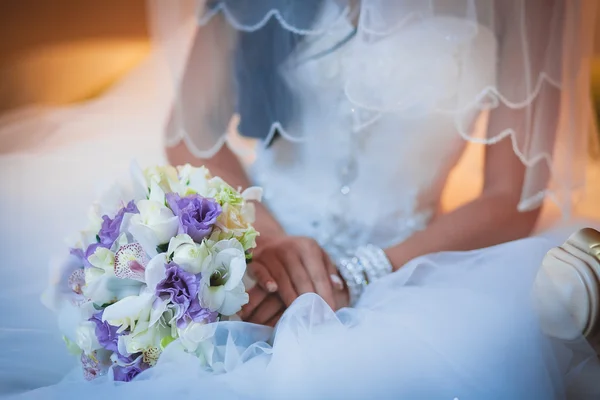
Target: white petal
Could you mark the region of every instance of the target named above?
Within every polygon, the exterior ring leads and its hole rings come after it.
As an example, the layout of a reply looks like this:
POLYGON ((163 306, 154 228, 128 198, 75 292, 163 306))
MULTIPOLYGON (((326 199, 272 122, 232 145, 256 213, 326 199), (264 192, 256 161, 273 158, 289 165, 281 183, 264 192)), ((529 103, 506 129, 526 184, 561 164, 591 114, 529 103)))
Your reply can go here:
POLYGON ((199 344, 213 337, 216 330, 216 324, 207 324, 192 322, 186 328, 182 330, 178 330, 178 334, 181 342, 184 347, 187 351, 191 352, 195 352, 199 344))
POLYGON ((240 257, 232 258, 228 267, 229 275, 227 280, 224 285, 224 289, 227 291, 231 291, 235 288, 241 283, 246 270, 246 262, 245 257, 240 257))
POLYGON ((75 343, 87 354, 91 354, 95 350, 102 348, 102 347, 99 343, 95 334, 95 330, 96 324, 90 321, 83 321, 76 330, 75 334, 76 338, 75 343))
POLYGON ((141 223, 141 217, 138 215, 134 215, 131 219, 130 224, 128 230, 132 236, 143 248, 146 253, 151 257, 153 257, 158 254, 156 247, 160 244, 155 232, 152 229, 145 225, 141 223))
POLYGON ((214 287, 205 286, 201 288, 201 299, 203 307, 207 308, 212 311, 218 311, 221 307, 225 299, 226 294, 225 290, 222 286, 214 287))
POLYGON ((244 203, 241 209, 241 213, 240 213, 243 220, 247 223, 253 224, 255 222, 256 218, 256 214, 255 207, 254 203, 244 203))
POLYGON ((167 252, 168 257, 169 256, 170 258, 177 248, 178 247, 184 244, 194 244, 193 240, 189 235, 185 234, 180 234, 176 236, 175 236, 170 240, 167 252))
POLYGON ((214 250, 218 252, 228 249, 232 249, 237 250, 242 253, 244 253, 244 251, 243 247, 239 241, 235 239, 229 239, 227 240, 222 240, 218 242, 214 245, 214 250))
POLYGON ((168 300, 159 300, 161 299, 157 300, 153 303, 151 314, 150 317, 149 325, 152 326, 157 322, 166 310, 169 302, 168 300))
POLYGON ((172 237, 176 235, 178 230, 179 224, 178 218, 174 216, 174 217, 156 224, 152 228, 156 234, 159 244, 164 244, 169 242, 172 237))
POLYGON ((145 199, 148 193, 148 186, 142 170, 138 163, 133 160, 130 166, 130 171, 132 178, 134 190, 134 193, 137 199, 145 199))
POLYGON ((128 296, 113 304, 107 307, 104 311, 102 318, 103 321, 107 321, 114 326, 120 326, 119 331, 122 331, 128 328, 134 329, 136 322, 142 314, 149 312, 153 298, 154 297, 148 294, 144 294, 139 296, 128 296))
POLYGON ((228 316, 235 314, 240 311, 242 306, 248 303, 249 299, 249 295, 245 291, 243 284, 241 284, 233 290, 226 293, 223 303, 218 311, 223 315, 228 316))
POLYGON ((260 202, 262 198, 263 193, 263 189, 260 187, 250 187, 245 190, 241 194, 245 201, 256 201, 260 202))
POLYGON ((145 281, 147 286, 151 292, 155 292, 157 284, 164 279, 166 275, 165 263, 166 263, 166 253, 161 253, 152 258, 146 267, 145 274, 145 281))
POLYGON ((165 202, 165 193, 161 188, 158 183, 154 180, 153 179, 150 185, 150 193, 149 200, 152 201, 162 204, 166 203, 165 202))

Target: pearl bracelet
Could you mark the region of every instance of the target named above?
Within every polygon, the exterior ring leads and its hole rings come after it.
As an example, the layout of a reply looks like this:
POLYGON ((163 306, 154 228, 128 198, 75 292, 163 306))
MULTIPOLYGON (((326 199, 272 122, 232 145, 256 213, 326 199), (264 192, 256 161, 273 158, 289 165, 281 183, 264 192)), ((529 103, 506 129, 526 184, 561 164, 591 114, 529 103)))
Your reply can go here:
POLYGON ((354 306, 362 294, 367 285, 376 281, 392 272, 392 266, 389 260, 381 248, 369 244, 369 245, 359 247, 354 253, 340 258, 337 267, 349 290, 350 306, 354 306))

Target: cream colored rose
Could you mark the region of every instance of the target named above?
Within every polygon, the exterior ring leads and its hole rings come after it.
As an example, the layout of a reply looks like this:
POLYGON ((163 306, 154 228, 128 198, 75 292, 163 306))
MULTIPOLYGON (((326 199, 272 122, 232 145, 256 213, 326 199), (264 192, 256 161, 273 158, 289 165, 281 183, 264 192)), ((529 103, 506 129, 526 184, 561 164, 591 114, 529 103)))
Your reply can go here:
POLYGON ((245 231, 249 229, 249 221, 246 220, 241 208, 236 206, 231 205, 226 203, 222 207, 222 213, 217 219, 216 225, 220 229, 226 234, 230 233, 236 236, 242 236, 245 231))

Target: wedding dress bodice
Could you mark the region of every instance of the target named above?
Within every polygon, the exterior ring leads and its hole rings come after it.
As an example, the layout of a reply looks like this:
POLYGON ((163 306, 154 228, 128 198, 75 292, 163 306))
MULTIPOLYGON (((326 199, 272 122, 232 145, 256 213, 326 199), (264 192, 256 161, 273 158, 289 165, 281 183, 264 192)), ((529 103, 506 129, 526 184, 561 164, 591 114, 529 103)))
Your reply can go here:
MULTIPOLYGON (((302 110, 291 125, 295 131, 293 136, 304 138, 298 143, 279 136, 269 148, 259 150, 251 174, 255 182, 265 189, 265 202, 289 234, 315 237, 325 248, 343 249, 367 243, 388 246, 402 241, 418 230, 422 230, 436 212, 448 174, 460 157, 465 144, 455 128, 455 112, 444 111, 444 103, 459 98, 473 98, 494 80, 494 62, 495 38, 483 28, 470 46, 472 63, 467 66, 458 64, 456 55, 463 50, 449 38, 436 35, 436 25, 450 26, 453 20, 439 18, 401 31, 372 46, 366 52, 350 39, 353 26, 346 20, 345 26, 299 47, 299 58, 308 60, 292 70, 284 70, 285 79, 300 100, 302 110), (352 84, 360 89, 361 82, 352 82, 352 72, 357 68, 367 69, 366 77, 389 80, 388 93, 364 93, 360 95, 403 102, 410 105, 401 111, 369 110, 355 106, 352 84), (472 76, 468 87, 456 85, 456 75, 469 72, 472 76), (326 54, 312 59, 312 54, 326 54)), ((473 122, 478 110, 467 107, 461 111, 473 122)))

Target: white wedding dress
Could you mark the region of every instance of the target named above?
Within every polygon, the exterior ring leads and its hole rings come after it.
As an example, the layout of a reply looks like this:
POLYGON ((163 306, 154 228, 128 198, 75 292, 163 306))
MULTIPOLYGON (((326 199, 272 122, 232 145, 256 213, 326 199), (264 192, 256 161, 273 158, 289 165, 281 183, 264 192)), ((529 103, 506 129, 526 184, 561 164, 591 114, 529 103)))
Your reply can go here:
MULTIPOLYGON (((544 254, 559 241, 545 237, 531 238, 471 252, 429 255, 415 260, 368 288, 355 308, 333 312, 317 295, 303 295, 286 312, 275 330, 241 322, 220 323, 206 368, 174 343, 165 350, 157 366, 141 374, 136 381, 119 385, 102 378, 88 384, 77 367, 63 379, 59 376, 70 368, 68 354, 61 346, 58 333, 37 302, 38 291, 44 266, 25 252, 35 251, 31 241, 65 232, 60 218, 71 218, 65 225, 75 230, 72 213, 82 213, 92 196, 88 180, 111 179, 129 157, 142 157, 142 163, 163 162, 156 137, 126 135, 129 128, 159 132, 154 124, 166 110, 166 101, 135 106, 135 78, 106 99, 72 111, 66 119, 95 124, 94 107, 110 112, 131 107, 130 116, 116 116, 107 128, 117 133, 110 139, 89 139, 88 146, 71 145, 37 158, 35 167, 30 156, 15 156, 1 161, 14 172, 4 177, 22 198, 30 198, 37 192, 56 204, 57 214, 35 216, 45 222, 34 233, 10 244, 9 260, 13 265, 23 258, 36 265, 36 278, 28 271, 2 270, 2 280, 30 289, 21 295, 12 289, 0 294, 2 311, 0 377, 7 393, 33 389, 15 396, 26 398, 136 399, 140 398, 279 399, 351 399, 374 398, 415 399, 565 399, 591 399, 600 394, 600 383, 592 377, 600 372, 600 365, 583 339, 564 342, 543 335, 531 299, 531 289, 544 254), (38 165, 55 172, 57 182, 69 180, 59 195, 52 193, 38 165), (40 191, 22 185, 24 173, 40 181, 40 191), (107 159, 99 149, 110 151, 115 145, 118 150, 107 159), (80 154, 71 164, 67 160, 74 151, 80 154), (70 207, 58 205, 63 195, 70 207), (116 163, 103 172, 102 165, 116 163)), ((407 116, 377 117, 361 128, 361 146, 355 146, 344 121, 352 121, 355 110, 342 94, 346 60, 356 56, 352 42, 332 53, 307 63, 286 75, 303 102, 303 112, 291 124, 306 140, 297 144, 279 136, 270 147, 257 149, 256 162, 248 169, 255 183, 264 187, 266 204, 289 234, 311 236, 332 251, 370 242, 383 247, 398 244, 418 230, 424 229, 439 209, 441 194, 449 173, 464 149, 465 141, 456 133, 452 117, 427 106, 435 99, 470 95, 493 82, 495 38, 483 28, 476 40, 478 67, 471 72, 471 87, 452 86, 454 66, 451 57, 429 65, 427 54, 408 62, 402 84, 408 96, 419 92, 419 80, 410 80, 412 71, 431 75, 435 90, 407 116)), ((417 31, 384 40, 375 50, 384 64, 387 57, 403 57, 398 43, 420 43, 424 52, 437 51, 443 45, 417 31)), ((56 239, 45 251, 61 251, 56 239)), ((317 43, 327 48, 341 38, 330 36, 331 43, 317 43)), ((34 206, 33 200, 25 200, 24 210, 34 206)), ((476 109, 464 111, 475 121, 476 109)), ((430 23, 451 24, 449 19, 430 23)), ((20 207, 14 196, 11 207, 20 207)))

